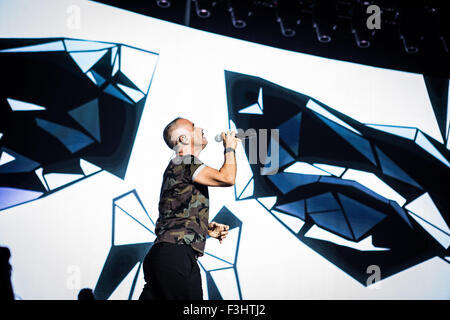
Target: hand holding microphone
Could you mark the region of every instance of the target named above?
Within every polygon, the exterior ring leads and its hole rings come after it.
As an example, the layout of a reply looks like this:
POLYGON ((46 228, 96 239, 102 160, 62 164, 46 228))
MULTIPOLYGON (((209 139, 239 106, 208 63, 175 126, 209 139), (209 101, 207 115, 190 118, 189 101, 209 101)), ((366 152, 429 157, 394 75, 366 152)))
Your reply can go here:
POLYGON ((237 143, 242 141, 238 137, 237 139, 235 131, 227 131, 226 133, 224 132, 221 133, 221 139, 223 142, 224 149, 225 148, 231 148, 236 149, 237 147, 237 143))

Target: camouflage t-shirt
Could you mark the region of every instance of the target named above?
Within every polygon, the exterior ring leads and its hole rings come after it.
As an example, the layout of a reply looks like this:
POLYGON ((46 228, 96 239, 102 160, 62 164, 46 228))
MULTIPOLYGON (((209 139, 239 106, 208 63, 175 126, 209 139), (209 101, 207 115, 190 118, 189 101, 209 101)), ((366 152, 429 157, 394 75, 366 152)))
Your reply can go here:
POLYGON ((162 242, 166 242, 191 245, 198 255, 203 256, 207 234, 209 217, 209 202, 208 187, 194 182, 195 177, 205 165, 198 158, 193 155, 186 155, 171 160, 164 173, 160 196, 159 207, 159 217, 156 223, 155 230, 157 237, 155 243, 162 242))

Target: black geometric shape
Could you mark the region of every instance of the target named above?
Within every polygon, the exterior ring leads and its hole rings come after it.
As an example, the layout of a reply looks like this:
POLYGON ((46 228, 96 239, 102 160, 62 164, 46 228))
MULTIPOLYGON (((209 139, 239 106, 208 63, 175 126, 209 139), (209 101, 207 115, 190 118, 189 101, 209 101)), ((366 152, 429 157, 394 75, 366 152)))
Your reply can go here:
MULTIPOLYGON (((233 214, 227 207, 223 206, 216 215, 210 220, 219 223, 229 225, 230 231, 238 227, 238 236, 235 250, 234 261, 227 263, 232 263, 232 266, 230 265, 229 269, 233 269, 236 280, 236 285, 238 292, 239 299, 242 299, 242 295, 236 265, 238 257, 238 253, 242 228, 242 221, 233 214)), ((218 269, 214 269, 206 270, 202 263, 200 258, 199 262, 206 275, 208 295, 208 300, 223 300, 223 298, 211 274, 212 271, 219 271, 218 269)), ((210 255, 218 259, 214 254, 211 254, 206 251, 206 254, 210 255)))
POLYGON ((299 145, 300 139, 300 128, 301 118, 302 114, 301 113, 291 118, 285 122, 281 124, 278 128, 280 131, 280 137, 293 153, 298 156, 299 145))
MULTIPOLYGON (((237 127, 243 130, 253 129, 276 128, 301 113, 299 155, 289 154, 295 161, 310 163, 329 164, 370 173, 386 184, 406 200, 405 205, 417 198, 425 191, 429 193, 445 221, 449 225, 450 200, 447 193, 450 174, 445 159, 450 159, 450 153, 445 146, 423 134, 426 139, 419 145, 412 136, 406 138, 365 125, 309 96, 293 91, 257 77, 226 71, 225 76, 229 117, 237 127), (261 87, 264 97, 264 113, 258 115, 238 113, 242 105, 249 105, 257 96, 261 87), (310 101, 316 102, 311 109, 310 101)), ((367 265, 376 264, 383 270, 381 278, 386 278, 435 256, 444 257, 446 253, 442 246, 416 221, 410 218, 404 209, 391 199, 387 199, 370 188, 370 184, 363 185, 359 182, 326 175, 312 175, 283 172, 265 175, 260 172, 264 164, 249 164, 253 174, 254 188, 254 197, 278 197, 274 209, 304 220, 303 226, 298 233, 285 227, 301 241, 366 287, 367 265), (357 242, 353 248, 332 242, 305 236, 306 232, 315 224, 349 241, 359 242, 370 236, 373 246, 384 249, 375 251, 359 250, 357 242), (328 193, 335 195, 342 210, 323 211, 304 214, 303 201, 328 193)), ((281 138, 279 143, 287 150, 288 146, 281 138)), ((250 149, 244 148, 248 159, 250 149)), ((419 131, 414 128, 417 137, 419 131)))
POLYGON ((242 221, 235 216, 228 208, 224 206, 221 209, 216 215, 213 219, 215 222, 227 225, 229 225, 229 230, 231 230, 237 227, 241 227, 242 225, 242 221))
POLYGON ((100 129, 100 124, 98 103, 98 99, 94 99, 70 111, 69 110, 69 114, 99 142, 101 142, 100 129))
POLYGON ((0 149, 0 158, 4 152, 15 158, 14 160, 6 163, 0 166, 0 173, 15 173, 30 172, 40 166, 40 164, 16 152, 5 147, 0 149))
POLYGON ((277 174, 268 176, 268 179, 284 194, 288 193, 301 186, 319 181, 320 176, 316 175, 308 175, 292 173, 282 172, 277 174))
POLYGON ((305 207, 305 201, 304 199, 296 201, 278 205, 275 208, 276 210, 296 216, 303 220, 305 220, 305 216, 306 212, 305 207))
POLYGON ((94 290, 94 294, 98 300, 104 300, 108 299, 123 279, 124 279, 137 263, 142 263, 147 253, 153 244, 153 242, 148 243, 135 244, 116 246, 112 246, 109 252, 102 270, 94 290))
POLYGON ((215 282, 214 281, 210 273, 211 272, 206 272, 206 277, 208 293, 208 299, 211 300, 223 300, 223 298, 220 293, 215 282))
POLYGON ((377 164, 374 156, 369 142, 364 138, 351 131, 320 115, 318 115, 319 118, 337 133, 343 138, 354 148, 362 154, 374 164, 377 164))
POLYGON ((419 184, 415 181, 407 174, 397 165, 385 154, 377 147, 375 147, 376 153, 377 153, 380 164, 381 169, 383 173, 384 174, 392 177, 421 189, 422 189, 419 184))
POLYGON ((408 216, 408 215, 405 210, 398 205, 397 202, 390 200, 389 201, 390 206, 398 213, 398 214, 412 229, 413 227, 408 216))
POLYGON ((105 79, 99 74, 93 70, 91 70, 92 73, 96 81, 98 86, 100 87, 101 86, 105 83, 105 79))
MULTIPOLYGON (((136 288, 135 287, 137 277, 145 257, 154 242, 135 243, 115 245, 115 235, 118 228, 122 227, 116 223, 116 210, 117 202, 127 197, 133 197, 139 207, 132 206, 133 210, 143 211, 148 218, 148 223, 153 224, 136 190, 132 190, 121 195, 113 199, 111 242, 111 247, 103 267, 96 284, 94 291, 95 296, 100 300, 104 300, 108 299, 121 282, 138 263, 140 264, 130 289, 129 298, 130 300, 136 288)), ((135 227, 147 231, 149 235, 153 235, 154 225, 145 225, 147 221, 144 216, 144 221, 137 220, 136 217, 143 217, 137 212, 126 213, 121 207, 117 208, 126 215, 129 215, 135 227)), ((141 290, 141 287, 136 290, 141 290)))
POLYGON ((115 87, 113 85, 109 84, 104 90, 104 92, 109 94, 127 103, 132 103, 132 101, 124 95, 115 87))
POLYGON ((312 197, 306 199, 306 209, 308 213, 313 213, 317 212, 326 211, 341 210, 341 208, 339 204, 331 192, 326 193, 322 194, 312 197))
POLYGON ((353 240, 354 238, 343 213, 341 210, 333 210, 335 211, 330 211, 314 213, 309 216, 314 220, 314 222, 318 225, 325 229, 337 234, 343 237, 353 240))
POLYGON ((271 137, 270 143, 269 144, 267 156, 265 158, 265 162, 267 162, 270 158, 270 161, 264 165, 265 166, 261 168, 261 174, 264 175, 270 175, 276 173, 278 170, 280 168, 295 161, 293 157, 280 145, 271 137), (278 166, 275 165, 272 160, 271 153, 272 148, 279 151, 278 152, 278 166))
POLYGON ((71 153, 75 153, 88 146, 95 142, 93 140, 79 131, 53 122, 38 118, 36 118, 36 122, 37 126, 41 128, 53 136, 61 142, 71 153))
POLYGON ((382 220, 387 217, 386 215, 358 201, 346 196, 342 194, 338 194, 339 199, 343 207, 354 235, 356 242, 371 229, 375 226, 382 220))
MULTIPOLYGON (((80 166, 72 166, 82 159, 123 179, 126 171, 146 99, 146 93, 136 104, 116 89, 121 94, 119 99, 105 92, 105 88, 117 86, 116 78, 129 87, 137 88, 132 82, 118 72, 112 78, 111 54, 112 48, 125 47, 118 44, 70 39, 66 44, 71 48, 80 48, 77 52, 68 52, 63 37, 54 39, 0 39, 0 49, 7 47, 7 51, 0 51, 0 66, 3 76, 9 80, 3 84, 0 94, 0 131, 3 135, 0 141, 2 146, 33 161, 41 167, 44 173, 58 172, 71 174, 82 173, 80 166), (8 104, 7 97, 45 107, 45 110, 33 111, 13 112, 8 104), (84 50, 83 47, 99 47, 100 51, 84 50), (93 56, 92 60, 79 60, 93 56), (79 66, 72 57, 78 59, 79 66), (90 67, 84 74, 80 67, 84 70, 90 67), (13 48, 23 48, 18 51, 13 48)), ((23 189, 36 190, 35 180, 36 174, 30 169, 29 174, 33 179, 24 178, 23 172, 5 172, 19 163, 10 162, 0 167, 0 184, 4 186, 19 187, 23 189)), ((132 48, 144 57, 148 56, 151 62, 155 53, 132 48)), ((42 187, 45 196, 55 192, 42 187)), ((122 59, 120 50, 116 50, 116 59, 122 59)), ((153 70, 147 76, 151 80, 153 70)))

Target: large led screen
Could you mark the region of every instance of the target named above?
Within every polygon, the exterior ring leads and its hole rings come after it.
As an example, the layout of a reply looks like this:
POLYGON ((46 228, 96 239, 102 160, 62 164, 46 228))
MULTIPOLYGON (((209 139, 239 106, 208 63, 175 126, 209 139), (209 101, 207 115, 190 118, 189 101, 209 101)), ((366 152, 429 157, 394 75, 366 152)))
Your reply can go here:
POLYGON ((3 80, 0 91, 0 244, 11 250, 12 284, 17 299, 76 299, 80 288, 92 288, 97 299, 138 299, 144 285, 142 262, 153 242, 163 172, 174 153, 163 142, 162 132, 167 123, 181 115, 203 128, 209 142, 199 159, 217 169, 223 164, 223 147, 213 137, 228 129, 257 132, 257 139, 244 140, 236 152, 238 166, 235 186, 224 188, 210 188, 210 220, 230 225, 230 233, 223 243, 208 238, 205 255, 199 259, 204 299, 450 299, 450 246, 448 182, 450 178, 449 105, 449 79, 372 67, 282 50, 220 36, 87 1, 4 1, 0 3, 0 66, 3 80))

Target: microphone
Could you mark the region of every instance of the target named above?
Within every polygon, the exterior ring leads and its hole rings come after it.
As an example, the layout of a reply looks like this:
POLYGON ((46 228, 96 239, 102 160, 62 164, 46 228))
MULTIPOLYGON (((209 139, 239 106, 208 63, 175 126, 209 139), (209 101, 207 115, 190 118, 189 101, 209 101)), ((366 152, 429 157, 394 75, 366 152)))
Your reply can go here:
MULTIPOLYGON (((252 139, 256 137, 258 135, 255 133, 253 133, 245 135, 243 132, 237 132, 235 136, 241 140, 248 139, 252 139)), ((222 137, 222 133, 220 133, 216 135, 214 139, 215 139, 216 142, 221 142, 223 140, 222 137)))

